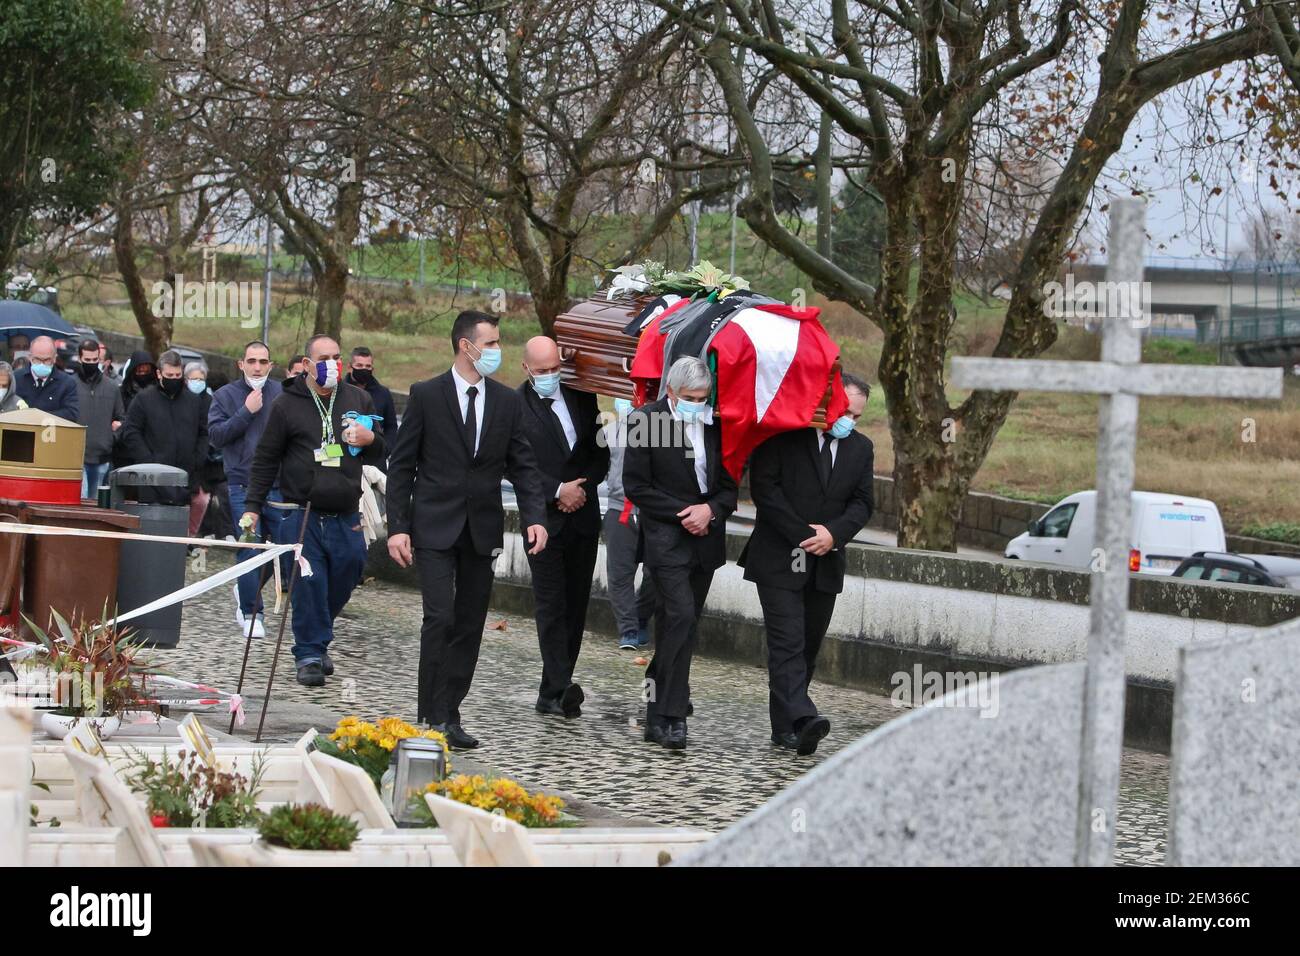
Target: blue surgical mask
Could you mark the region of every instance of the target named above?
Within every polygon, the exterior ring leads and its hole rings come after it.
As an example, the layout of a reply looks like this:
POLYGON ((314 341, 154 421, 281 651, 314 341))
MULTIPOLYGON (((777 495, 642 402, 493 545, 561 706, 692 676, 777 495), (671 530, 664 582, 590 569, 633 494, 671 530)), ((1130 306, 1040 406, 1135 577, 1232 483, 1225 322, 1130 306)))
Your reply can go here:
POLYGON ((500 348, 480 349, 480 358, 474 361, 475 370, 481 375, 486 377, 495 373, 500 367, 502 356, 500 348))
POLYGON ((850 415, 843 415, 834 422, 829 430, 831 435, 835 439, 840 440, 848 437, 855 429, 856 422, 850 415))
POLYGON ((622 417, 630 413, 633 408, 631 400, 617 397, 614 401, 614 407, 616 414, 622 417))
POLYGON ((187 381, 187 386, 191 392, 197 395, 206 392, 206 382, 203 380, 197 380, 191 379, 187 381))
POLYGON ((53 366, 48 364, 33 363, 31 366, 31 371, 36 378, 47 378, 52 374, 53 366))
POLYGON ((557 372, 553 373, 545 373, 532 376, 533 386, 539 396, 544 397, 549 397, 555 394, 560 385, 561 373, 557 372))
POLYGON ((694 423, 697 419, 709 406, 707 402, 694 402, 678 398, 676 401, 675 409, 682 421, 686 423, 694 423))

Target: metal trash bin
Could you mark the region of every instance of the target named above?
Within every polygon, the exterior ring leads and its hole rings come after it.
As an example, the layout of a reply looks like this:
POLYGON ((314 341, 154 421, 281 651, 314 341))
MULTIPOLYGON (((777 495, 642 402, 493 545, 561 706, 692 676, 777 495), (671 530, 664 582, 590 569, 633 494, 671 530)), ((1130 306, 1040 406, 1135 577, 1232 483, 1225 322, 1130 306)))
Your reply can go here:
MULTIPOLYGON (((184 544, 157 544, 138 541, 123 541, 121 550, 117 592, 119 614, 133 610, 184 587, 188 551, 184 544)), ((126 489, 188 487, 188 473, 183 469, 157 464, 141 464, 116 469, 109 474, 113 508, 140 517, 140 534, 180 537, 188 536, 189 505, 143 503, 124 500, 126 489)), ((126 626, 133 630, 137 640, 149 647, 174 648, 179 643, 183 604, 178 603, 127 622, 126 626)))

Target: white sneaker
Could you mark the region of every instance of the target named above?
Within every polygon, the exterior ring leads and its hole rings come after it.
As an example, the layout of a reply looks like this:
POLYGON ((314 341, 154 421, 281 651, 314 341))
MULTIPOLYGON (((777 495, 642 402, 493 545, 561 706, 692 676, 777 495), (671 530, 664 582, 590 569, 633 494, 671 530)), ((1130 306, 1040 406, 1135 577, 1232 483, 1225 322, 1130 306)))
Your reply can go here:
POLYGON ((262 639, 266 637, 266 633, 263 621, 263 615, 257 614, 254 619, 251 635, 253 639, 262 639))

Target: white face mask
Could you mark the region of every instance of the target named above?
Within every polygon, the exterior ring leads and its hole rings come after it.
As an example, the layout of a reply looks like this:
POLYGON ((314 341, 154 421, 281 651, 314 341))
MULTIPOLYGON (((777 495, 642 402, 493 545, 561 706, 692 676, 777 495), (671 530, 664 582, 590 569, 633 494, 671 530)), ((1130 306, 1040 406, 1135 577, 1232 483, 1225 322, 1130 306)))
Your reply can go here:
POLYGON ((247 385, 251 388, 258 391, 262 390, 266 383, 267 379, 266 377, 258 378, 251 377, 245 374, 244 378, 247 385))
POLYGON ((3 401, 7 395, 9 391, 9 387, 0 387, 0 401, 3 401))

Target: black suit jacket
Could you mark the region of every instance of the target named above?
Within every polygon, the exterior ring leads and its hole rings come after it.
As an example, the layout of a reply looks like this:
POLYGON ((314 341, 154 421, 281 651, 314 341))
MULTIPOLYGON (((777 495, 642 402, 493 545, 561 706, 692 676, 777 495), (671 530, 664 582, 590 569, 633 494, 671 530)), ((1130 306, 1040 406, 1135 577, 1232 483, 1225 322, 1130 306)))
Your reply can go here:
POLYGON ((576 442, 570 450, 561 424, 547 400, 540 397, 530 383, 526 381, 518 389, 527 414, 529 440, 535 453, 542 478, 542 492, 547 504, 546 526, 549 535, 555 535, 568 526, 581 535, 599 535, 601 520, 597 487, 608 472, 610 456, 608 446, 599 440, 598 404, 595 394, 561 386, 554 399, 565 403, 576 432, 576 442), (565 513, 558 508, 555 494, 560 483, 585 477, 586 504, 575 512, 565 513))
POLYGON ((527 437, 528 423, 521 398, 512 388, 484 378, 484 409, 477 454, 472 456, 451 371, 413 385, 389 463, 387 486, 387 514, 389 534, 408 533, 415 548, 447 549, 454 545, 467 521, 476 553, 487 556, 503 546, 504 516, 500 487, 503 477, 509 477, 514 487, 523 525, 546 524, 541 474, 527 437))
POLYGON ((720 429, 717 423, 704 427, 707 492, 700 491, 689 441, 680 422, 672 418, 666 397, 635 410, 629 415, 623 475, 625 496, 639 508, 647 567, 701 566, 712 571, 726 562, 725 522, 737 504, 737 483, 722 466, 720 429), (714 515, 707 535, 697 536, 685 530, 676 514, 688 506, 707 502, 714 515))
POLYGON ((815 574, 815 589, 832 594, 842 591, 846 562, 845 546, 867 522, 873 510, 873 444, 857 431, 839 442, 829 484, 823 484, 818 465, 821 429, 808 428, 778 434, 759 445, 750 460, 750 488, 756 511, 755 528, 738 562, 745 570, 745 579, 761 584, 798 590, 806 586, 809 574, 815 574), (813 535, 811 524, 825 525, 835 541, 835 550, 823 556, 795 555, 800 543, 813 535))

